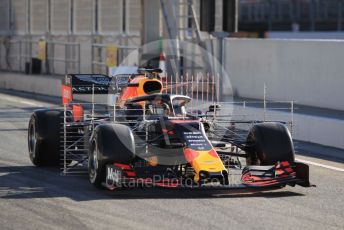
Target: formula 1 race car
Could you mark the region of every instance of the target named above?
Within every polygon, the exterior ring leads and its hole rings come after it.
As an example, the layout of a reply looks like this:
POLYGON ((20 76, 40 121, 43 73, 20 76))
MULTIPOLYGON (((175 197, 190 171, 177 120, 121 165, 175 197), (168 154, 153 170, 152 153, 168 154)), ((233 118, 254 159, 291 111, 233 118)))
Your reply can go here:
POLYGON ((34 111, 29 122, 28 135, 29 157, 35 166, 62 166, 63 174, 82 172, 87 172, 91 183, 98 187, 105 187, 112 190, 120 187, 147 186, 198 188, 270 188, 299 185, 310 187, 308 165, 295 161, 293 142, 287 126, 283 122, 241 121, 235 120, 228 115, 220 116, 221 105, 211 100, 206 111, 190 110, 188 106, 192 100, 193 91, 188 90, 186 95, 169 93, 175 84, 159 77, 161 69, 142 69, 133 67, 123 68, 112 77, 103 75, 87 74, 68 74, 62 84, 63 109, 42 109, 34 111), (106 95, 106 103, 95 103, 98 95, 106 95), (73 98, 80 95, 91 95, 91 101, 73 98))

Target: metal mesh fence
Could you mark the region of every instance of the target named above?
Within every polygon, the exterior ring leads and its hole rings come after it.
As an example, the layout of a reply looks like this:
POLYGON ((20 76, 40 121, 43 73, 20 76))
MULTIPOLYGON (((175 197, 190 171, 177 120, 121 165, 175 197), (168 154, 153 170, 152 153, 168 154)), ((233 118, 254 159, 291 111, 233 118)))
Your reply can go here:
POLYGON ((11 5, 12 13, 11 11, 12 23, 12 33, 19 34, 25 34, 29 31, 28 28, 28 0, 13 0, 11 1, 11 5))
POLYGON ((73 5, 74 10, 73 25, 74 29, 73 31, 77 34, 92 34, 94 31, 94 18, 95 14, 94 7, 94 1, 92 0, 74 0, 74 7, 73 5))
POLYGON ((122 1, 110 0, 99 0, 98 3, 98 14, 99 32, 103 34, 118 34, 122 32, 123 26, 122 27, 123 21, 123 6, 122 1))
POLYGON ((44 0, 31 0, 30 3, 30 29, 32 34, 45 34, 48 28, 48 1, 44 0))
POLYGON ((73 34, 78 35, 88 35, 96 33, 107 35, 122 34, 124 32, 129 35, 139 35, 142 26, 141 13, 141 0, 100 0, 96 1, 92 0, 0 0, 0 35, 17 34, 21 35, 25 34, 42 35, 46 34, 59 35, 73 34))
POLYGON ((10 21, 10 9, 9 0, 4 0, 0 1, 0 34, 6 34, 9 32, 10 28, 9 29, 10 21))
POLYGON ((71 30, 70 25, 71 27, 71 1, 69 0, 51 0, 51 33, 54 34, 68 34, 71 30))
POLYGON ((126 0, 126 24, 126 29, 128 34, 135 34, 135 35, 140 33, 141 25, 141 9, 140 0, 126 0))

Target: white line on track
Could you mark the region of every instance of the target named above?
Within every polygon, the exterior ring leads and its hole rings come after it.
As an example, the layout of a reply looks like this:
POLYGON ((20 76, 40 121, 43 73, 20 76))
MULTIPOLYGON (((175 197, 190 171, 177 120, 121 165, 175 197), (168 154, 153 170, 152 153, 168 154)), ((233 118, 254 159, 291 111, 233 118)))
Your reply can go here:
POLYGON ((17 103, 19 103, 31 106, 37 107, 41 107, 43 105, 34 102, 32 101, 21 99, 13 97, 5 96, 1 95, 1 99, 5 99, 5 100, 17 103))
POLYGON ((312 161, 305 160, 296 158, 295 160, 301 162, 312 165, 321 167, 337 171, 344 172, 344 169, 342 168, 340 168, 336 167, 323 164, 314 162, 312 161))

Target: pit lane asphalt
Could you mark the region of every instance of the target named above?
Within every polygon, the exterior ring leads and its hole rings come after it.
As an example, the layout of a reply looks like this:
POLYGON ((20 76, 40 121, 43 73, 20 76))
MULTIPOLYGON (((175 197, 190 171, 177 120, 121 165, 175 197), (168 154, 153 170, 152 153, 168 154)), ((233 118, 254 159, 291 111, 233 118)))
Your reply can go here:
MULTIPOLYGON (((179 191, 164 189, 137 189, 111 192, 94 188, 88 181, 86 176, 61 176, 58 169, 43 169, 33 167, 28 157, 27 148, 27 125, 30 112, 39 106, 50 107, 55 105, 47 103, 9 95, 0 94, 0 229, 152 229, 344 229, 344 172, 310 165, 311 182, 318 186, 315 188, 289 187, 279 190, 253 193, 240 191, 179 191)), ((307 157, 300 155, 296 157, 344 168, 344 163, 327 161, 312 157, 308 153, 307 157)))

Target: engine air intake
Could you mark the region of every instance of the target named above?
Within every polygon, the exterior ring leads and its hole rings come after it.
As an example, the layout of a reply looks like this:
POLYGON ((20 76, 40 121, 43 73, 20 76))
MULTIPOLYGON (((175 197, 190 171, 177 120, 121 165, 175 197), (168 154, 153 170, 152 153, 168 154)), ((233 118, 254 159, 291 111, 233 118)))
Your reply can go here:
POLYGON ((144 83, 143 88, 144 92, 147 94, 160 93, 162 89, 162 84, 158 81, 148 81, 144 83))

